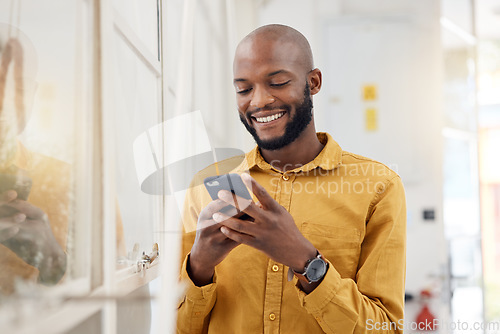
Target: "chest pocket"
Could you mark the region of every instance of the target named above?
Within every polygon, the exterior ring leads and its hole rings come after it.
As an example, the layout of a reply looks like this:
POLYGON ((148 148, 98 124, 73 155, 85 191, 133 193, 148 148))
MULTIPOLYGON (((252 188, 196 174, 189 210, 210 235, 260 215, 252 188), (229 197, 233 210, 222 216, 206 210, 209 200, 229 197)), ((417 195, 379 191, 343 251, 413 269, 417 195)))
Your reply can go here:
POLYGON ((323 255, 335 268, 343 278, 350 278, 355 279, 360 254, 361 240, 361 232, 357 229, 349 227, 339 227, 307 222, 303 222, 301 228, 301 232, 323 255))

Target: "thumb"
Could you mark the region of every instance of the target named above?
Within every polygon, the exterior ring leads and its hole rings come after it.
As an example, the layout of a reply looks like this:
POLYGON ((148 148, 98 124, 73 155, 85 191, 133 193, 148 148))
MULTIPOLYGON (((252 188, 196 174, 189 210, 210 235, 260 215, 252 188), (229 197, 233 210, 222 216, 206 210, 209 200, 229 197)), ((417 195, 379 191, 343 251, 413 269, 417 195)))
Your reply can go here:
POLYGON ((279 205, 271 196, 264 187, 259 184, 256 180, 247 173, 244 173, 240 176, 245 184, 255 196, 256 196, 261 207, 265 209, 272 209, 279 205))
POLYGON ((0 231, 0 242, 6 241, 7 240, 15 236, 19 231, 19 226, 13 226, 13 227, 0 231))

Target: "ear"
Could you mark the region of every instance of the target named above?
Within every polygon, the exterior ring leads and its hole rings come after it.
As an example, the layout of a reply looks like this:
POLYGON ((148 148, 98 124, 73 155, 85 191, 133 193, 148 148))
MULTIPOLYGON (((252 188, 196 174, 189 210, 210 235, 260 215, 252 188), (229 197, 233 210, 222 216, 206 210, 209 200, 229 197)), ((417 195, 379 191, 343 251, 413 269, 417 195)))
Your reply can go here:
POLYGON ((308 75, 308 82, 310 87, 310 91, 311 95, 315 95, 316 94, 320 91, 322 83, 322 75, 321 71, 317 68, 314 68, 308 75))

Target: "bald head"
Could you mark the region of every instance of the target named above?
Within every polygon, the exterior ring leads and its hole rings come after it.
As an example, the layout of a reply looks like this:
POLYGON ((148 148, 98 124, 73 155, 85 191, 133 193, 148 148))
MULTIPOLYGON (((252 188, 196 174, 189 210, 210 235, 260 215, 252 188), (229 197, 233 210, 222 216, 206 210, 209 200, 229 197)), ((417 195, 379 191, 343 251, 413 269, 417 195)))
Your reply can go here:
POLYGON ((16 27, 5 23, 0 22, 0 58, 5 56, 4 51, 9 41, 10 40, 15 39, 19 45, 22 49, 23 57, 22 56, 23 68, 23 77, 25 80, 30 79, 36 80, 35 79, 37 71, 37 52, 35 47, 31 40, 24 32, 20 30, 16 27))
POLYGON ((239 44, 236 50, 235 58, 243 56, 250 51, 255 51, 265 47, 271 46, 293 50, 293 52, 289 53, 290 59, 300 65, 306 72, 310 71, 314 68, 312 52, 310 45, 306 38, 298 31, 288 26, 276 24, 271 24, 257 28, 245 37, 239 44))
POLYGON ((36 89, 36 71, 37 67, 36 50, 29 37, 16 27, 4 23, 0 23, 0 118, 10 119, 10 122, 4 122, 3 126, 13 127, 14 122, 17 122, 17 130, 19 133, 24 129, 27 120, 31 111, 31 107, 36 89))
POLYGON ((293 143, 302 142, 313 143, 317 140, 312 111, 313 107, 312 96, 320 91, 322 79, 321 71, 313 67, 313 62, 311 49, 305 37, 295 29, 281 25, 267 25, 257 29, 244 38, 237 47, 233 65, 233 82, 236 93, 236 100, 241 121, 252 135, 261 149, 269 152, 283 149, 293 143))

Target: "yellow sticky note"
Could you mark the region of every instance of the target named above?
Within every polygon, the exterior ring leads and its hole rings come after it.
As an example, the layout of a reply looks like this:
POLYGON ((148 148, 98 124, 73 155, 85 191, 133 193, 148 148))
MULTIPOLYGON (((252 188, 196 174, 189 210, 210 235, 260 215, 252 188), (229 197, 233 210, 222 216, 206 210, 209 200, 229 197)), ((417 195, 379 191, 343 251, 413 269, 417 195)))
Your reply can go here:
POLYGON ((369 131, 373 131, 377 130, 378 126, 377 114, 377 110, 373 108, 367 108, 365 112, 366 126, 366 130, 369 131))
POLYGON ((377 99, 377 89, 376 85, 367 85, 363 86, 363 99, 366 101, 373 101, 377 99))

